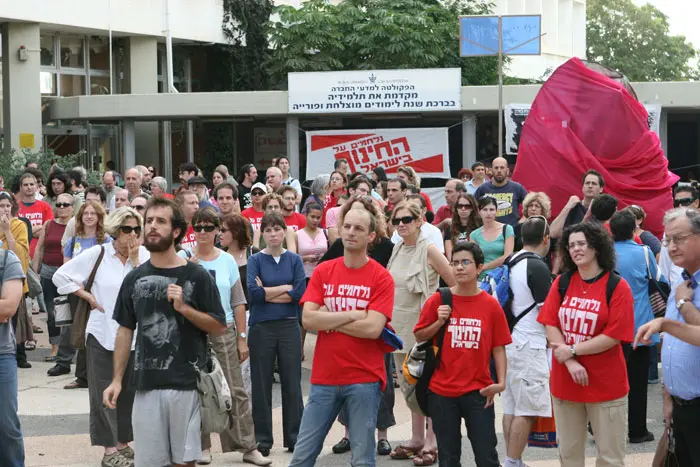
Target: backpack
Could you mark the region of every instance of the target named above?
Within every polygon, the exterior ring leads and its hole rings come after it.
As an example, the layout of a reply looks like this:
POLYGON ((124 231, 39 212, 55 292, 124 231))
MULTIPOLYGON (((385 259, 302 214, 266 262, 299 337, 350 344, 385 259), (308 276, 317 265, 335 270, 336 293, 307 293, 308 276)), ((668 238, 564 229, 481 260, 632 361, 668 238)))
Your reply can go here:
MULTIPOLYGON (((617 286, 621 282, 621 277, 616 271, 611 271, 608 278, 606 286, 606 301, 608 308, 609 308, 612 297, 617 286)), ((565 272, 560 275, 558 289, 562 303, 565 297, 572 276, 572 272, 565 272)))
POLYGON ((510 287, 510 273, 512 268, 521 261, 531 258, 542 260, 536 253, 525 252, 515 257, 511 256, 506 259, 502 265, 495 269, 488 271, 487 275, 480 284, 480 289, 491 295, 498 301, 504 312, 509 326, 509 330, 512 332, 516 324, 532 310, 536 307, 537 303, 536 301, 516 317, 513 313, 512 309, 513 293, 510 287))
MULTIPOLYGON (((438 331, 433 339, 420 343, 416 343, 407 355, 402 366, 402 373, 404 377, 401 385, 401 389, 408 406, 412 411, 429 416, 427 404, 428 387, 433 374, 440 364, 440 355, 449 318, 438 331)), ((453 306, 452 293, 448 287, 441 287, 439 291, 442 305, 453 306)))

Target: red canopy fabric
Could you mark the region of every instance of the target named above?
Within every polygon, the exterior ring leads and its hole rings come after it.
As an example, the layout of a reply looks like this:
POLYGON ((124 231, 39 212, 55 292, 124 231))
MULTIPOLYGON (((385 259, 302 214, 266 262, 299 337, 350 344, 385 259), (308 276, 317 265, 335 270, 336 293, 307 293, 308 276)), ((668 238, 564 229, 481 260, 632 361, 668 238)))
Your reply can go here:
POLYGON ((679 178, 668 170, 668 162, 664 155, 658 136, 649 129, 647 111, 620 83, 588 68, 580 59, 573 58, 557 69, 539 91, 523 128, 513 179, 523 184, 528 191, 541 191, 548 194, 552 202, 553 217, 557 215, 572 195, 582 196, 582 175, 591 168, 601 173, 605 181, 604 191, 616 197, 622 207, 634 204, 642 206, 648 215, 643 227, 660 237, 663 232, 662 220, 665 212, 673 207, 671 188, 679 178))

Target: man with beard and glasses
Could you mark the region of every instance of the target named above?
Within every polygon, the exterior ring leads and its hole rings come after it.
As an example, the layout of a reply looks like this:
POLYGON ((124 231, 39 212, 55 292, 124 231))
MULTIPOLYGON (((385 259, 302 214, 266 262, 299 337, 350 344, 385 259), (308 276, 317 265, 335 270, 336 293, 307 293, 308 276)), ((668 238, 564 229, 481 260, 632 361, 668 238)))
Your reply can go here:
POLYGON ((295 212, 297 196, 297 191, 292 185, 283 185, 277 192, 282 198, 283 201, 282 206, 282 212, 286 225, 291 228, 296 232, 302 229, 306 226, 306 219, 304 215, 295 212))
POLYGON ((108 408, 115 409, 122 387, 122 380, 129 359, 132 340, 137 329, 134 374, 136 392, 132 420, 134 439, 138 440, 134 447, 136 467, 149 467, 165 465, 192 466, 202 457, 200 434, 201 420, 196 367, 203 371, 207 361, 207 335, 220 336, 226 332, 226 318, 214 279, 203 267, 178 256, 174 247, 182 240, 187 226, 183 211, 174 201, 156 196, 148 203, 144 217, 144 247, 150 251, 150 260, 128 274, 121 287, 114 310, 114 318, 120 326, 116 337, 114 355, 114 373, 112 382, 104 392, 104 403, 108 408))
POLYGON ((502 157, 497 157, 492 164, 492 177, 491 181, 480 185, 475 192, 475 196, 477 200, 481 199, 484 195, 490 195, 496 199, 498 203, 497 217, 496 221, 515 226, 519 220, 519 209, 527 193, 524 187, 518 183, 508 179, 508 164, 506 159, 502 157))

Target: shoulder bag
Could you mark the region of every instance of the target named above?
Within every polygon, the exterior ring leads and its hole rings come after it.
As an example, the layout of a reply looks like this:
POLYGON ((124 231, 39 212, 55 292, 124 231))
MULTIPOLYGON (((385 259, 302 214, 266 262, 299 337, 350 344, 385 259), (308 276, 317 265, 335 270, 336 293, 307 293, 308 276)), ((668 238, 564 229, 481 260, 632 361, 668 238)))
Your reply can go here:
MULTIPOLYGON (((75 348, 80 350, 85 349, 86 339, 86 329, 91 310, 88 302, 72 294, 70 294, 77 298, 77 302, 75 306, 75 312, 73 316, 73 321, 71 329, 71 343, 75 348)), ((91 272, 84 289, 86 292, 90 293, 96 273, 101 263, 105 253, 105 247, 101 245, 101 250, 97 260, 91 272)))
POLYGON ((657 272, 656 277, 652 277, 649 259, 649 255, 652 251, 645 246, 644 248, 644 252, 646 263, 648 283, 648 292, 650 304, 655 318, 662 317, 665 315, 667 302, 670 292, 670 286, 666 283, 661 281, 661 272, 657 265, 657 272))

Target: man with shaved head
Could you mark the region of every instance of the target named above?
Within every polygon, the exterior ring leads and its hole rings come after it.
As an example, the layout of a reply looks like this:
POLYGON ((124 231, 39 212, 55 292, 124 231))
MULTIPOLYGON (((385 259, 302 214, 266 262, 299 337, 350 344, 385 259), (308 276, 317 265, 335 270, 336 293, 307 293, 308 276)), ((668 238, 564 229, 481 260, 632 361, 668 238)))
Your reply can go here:
POLYGON ((266 176, 267 178, 266 183, 268 187, 268 193, 277 192, 282 185, 283 175, 281 171, 278 167, 271 167, 267 169, 266 176))
POLYGON ((475 193, 477 200, 486 195, 494 197, 498 201, 497 221, 515 226, 518 221, 520 216, 519 209, 527 193, 524 187, 518 183, 508 179, 508 175, 509 169, 507 160, 502 157, 497 157, 492 163, 492 177, 490 182, 484 183, 478 187, 475 193))

